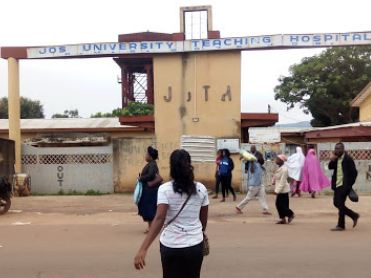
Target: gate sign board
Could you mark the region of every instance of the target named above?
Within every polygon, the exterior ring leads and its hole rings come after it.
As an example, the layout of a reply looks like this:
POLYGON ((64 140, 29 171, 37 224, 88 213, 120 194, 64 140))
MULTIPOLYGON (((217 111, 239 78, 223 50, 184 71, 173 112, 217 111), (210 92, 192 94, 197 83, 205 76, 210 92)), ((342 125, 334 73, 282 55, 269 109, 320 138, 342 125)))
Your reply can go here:
POLYGON ((249 142, 255 144, 273 143, 277 143, 281 142, 281 134, 279 129, 274 127, 264 127, 260 128, 249 128, 249 142))
POLYGON ((239 153, 240 151, 240 139, 237 138, 233 139, 224 139, 222 138, 217 140, 217 149, 227 149, 232 153, 239 153))
POLYGON ((159 53, 168 53, 191 52, 206 51, 229 50, 243 50, 285 48, 300 48, 323 47, 341 46, 364 45, 371 45, 371 31, 365 32, 337 33, 292 34, 267 35, 212 39, 202 39, 182 41, 154 41, 132 42, 113 42, 91 43, 34 47, 27 48, 27 58, 35 59, 40 58, 72 57, 81 56, 94 56, 124 54, 159 53))

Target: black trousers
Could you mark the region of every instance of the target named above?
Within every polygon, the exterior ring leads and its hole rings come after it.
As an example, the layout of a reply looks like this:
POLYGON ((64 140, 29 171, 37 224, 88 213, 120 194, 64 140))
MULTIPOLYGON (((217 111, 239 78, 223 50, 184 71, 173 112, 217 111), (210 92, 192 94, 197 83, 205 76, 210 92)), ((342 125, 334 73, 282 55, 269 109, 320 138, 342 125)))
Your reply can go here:
POLYGON ((216 196, 219 192, 219 188, 221 183, 220 175, 217 174, 216 177, 215 192, 216 196))
POLYGON ((201 267, 203 260, 203 242, 195 246, 184 248, 169 248, 161 244, 160 245, 160 249, 161 257, 163 272, 163 278, 200 278, 201 267))
POLYGON ((232 193, 233 196, 236 196, 233 188, 231 184, 232 184, 232 175, 227 175, 229 176, 220 176, 221 183, 222 187, 222 194, 224 199, 226 195, 226 194, 228 190, 232 193))
POLYGON ((289 193, 281 193, 276 195, 276 207, 279 214, 279 217, 282 219, 286 217, 292 217, 294 213, 293 212, 289 207, 289 193))
POLYGON ((344 186, 340 186, 335 189, 334 194, 334 205, 338 210, 338 222, 337 226, 343 228, 345 228, 345 215, 349 216, 353 221, 356 218, 358 214, 353 211, 345 206, 345 203, 350 190, 346 189, 344 186))

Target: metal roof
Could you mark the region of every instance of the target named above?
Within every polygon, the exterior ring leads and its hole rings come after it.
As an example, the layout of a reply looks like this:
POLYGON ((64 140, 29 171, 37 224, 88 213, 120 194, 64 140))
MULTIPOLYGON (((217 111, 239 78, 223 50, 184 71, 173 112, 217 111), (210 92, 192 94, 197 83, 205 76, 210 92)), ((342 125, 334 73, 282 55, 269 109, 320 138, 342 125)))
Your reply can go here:
POLYGON ((342 128, 357 127, 371 127, 371 121, 368 121, 364 122, 360 122, 348 124, 338 125, 326 127, 320 128, 314 128, 311 130, 307 130, 307 132, 314 131, 330 130, 342 128))
MULTIPOLYGON (((85 130, 94 129, 132 129, 137 127, 133 126, 121 125, 118 118, 62 118, 58 119, 21 119, 21 130, 44 130, 73 129, 87 129, 85 130)), ((0 130, 9 130, 9 123, 8 119, 0 119, 0 130)))
POLYGON ((353 107, 359 107, 364 100, 371 95, 371 80, 362 91, 352 100, 351 105, 353 107))

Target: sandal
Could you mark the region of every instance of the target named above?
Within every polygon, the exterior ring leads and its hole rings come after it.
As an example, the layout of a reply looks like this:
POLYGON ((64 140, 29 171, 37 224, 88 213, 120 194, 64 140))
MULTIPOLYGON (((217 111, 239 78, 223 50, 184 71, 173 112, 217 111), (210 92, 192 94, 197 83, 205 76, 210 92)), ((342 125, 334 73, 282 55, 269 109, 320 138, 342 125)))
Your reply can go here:
POLYGON ((236 207, 235 210, 236 208, 236 213, 239 214, 243 214, 242 210, 240 208, 236 207))
POLYGON ((276 224, 287 224, 286 220, 284 219, 279 220, 281 221, 276 222, 276 224))

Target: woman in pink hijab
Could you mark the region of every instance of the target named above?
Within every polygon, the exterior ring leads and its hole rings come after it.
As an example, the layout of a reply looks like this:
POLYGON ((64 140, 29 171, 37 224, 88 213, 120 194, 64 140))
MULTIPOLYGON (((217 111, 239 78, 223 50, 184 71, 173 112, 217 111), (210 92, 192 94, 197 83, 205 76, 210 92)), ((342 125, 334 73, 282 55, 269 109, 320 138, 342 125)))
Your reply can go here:
POLYGON ((320 191, 324 188, 329 187, 331 183, 329 179, 323 172, 319 161, 317 157, 314 149, 309 149, 305 161, 302 174, 302 182, 300 187, 302 191, 311 193, 312 198, 315 198, 315 194, 320 191))

